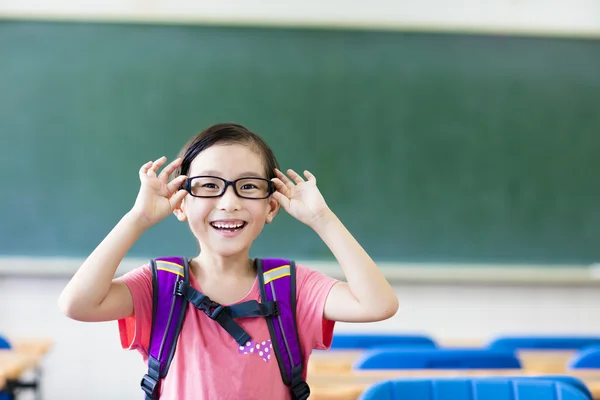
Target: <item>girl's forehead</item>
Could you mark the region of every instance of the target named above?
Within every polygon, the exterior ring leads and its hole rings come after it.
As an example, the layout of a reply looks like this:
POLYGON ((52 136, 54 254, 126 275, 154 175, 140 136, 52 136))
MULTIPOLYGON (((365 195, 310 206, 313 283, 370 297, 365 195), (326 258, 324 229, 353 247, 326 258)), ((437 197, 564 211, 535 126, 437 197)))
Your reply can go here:
MULTIPOLYGON (((204 150, 195 157, 190 166, 189 176, 205 174, 208 171, 228 175, 236 175, 242 172, 253 172, 262 176, 265 169, 262 157, 258 152, 251 147, 239 144, 231 144, 227 145, 214 145, 204 150)), ((234 176, 228 176, 230 179, 234 176)))

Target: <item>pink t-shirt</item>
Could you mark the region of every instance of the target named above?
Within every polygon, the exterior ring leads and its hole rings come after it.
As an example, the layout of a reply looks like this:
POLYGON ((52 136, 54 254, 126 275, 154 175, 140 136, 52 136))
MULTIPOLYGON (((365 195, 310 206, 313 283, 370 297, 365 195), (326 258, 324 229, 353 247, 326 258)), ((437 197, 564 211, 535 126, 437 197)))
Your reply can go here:
MULTIPOLYGON (((260 317, 236 319, 237 323, 252 337, 253 342, 246 346, 240 346, 219 324, 212 320, 201 311, 190 305, 187 309, 185 319, 172 362, 166 378, 161 383, 160 400, 238 400, 291 399, 288 387, 284 385, 275 355, 269 356, 272 352, 269 330, 265 318, 260 317)), ((313 349, 324 350, 330 348, 335 322, 324 319, 323 314, 325 301, 331 288, 337 280, 297 264, 297 326, 304 361, 304 378, 308 358, 313 349)), ((121 277, 131 291, 135 315, 118 321, 122 347, 126 349, 138 350, 147 362, 152 314, 152 280, 150 266, 142 266, 121 277)), ((260 301, 258 282, 256 278, 252 288, 240 302, 252 300, 260 301)), ((190 281, 195 289, 202 290, 190 270, 190 281)))

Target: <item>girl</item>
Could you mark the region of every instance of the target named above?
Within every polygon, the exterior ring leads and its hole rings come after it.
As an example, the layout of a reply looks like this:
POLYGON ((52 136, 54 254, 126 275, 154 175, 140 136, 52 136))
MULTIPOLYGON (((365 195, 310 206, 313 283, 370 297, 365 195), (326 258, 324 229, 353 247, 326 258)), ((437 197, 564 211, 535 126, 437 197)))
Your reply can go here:
MULTIPOLYGON (((331 250, 344 272, 347 283, 338 281, 302 266, 297 265, 297 324, 306 377, 306 362, 312 350, 330 348, 335 321, 358 322, 379 321, 393 316, 399 307, 396 295, 369 255, 364 251, 328 206, 317 187, 315 176, 304 170, 304 178, 292 170, 282 173, 270 148, 259 136, 237 124, 218 124, 203 131, 184 146, 179 157, 159 171, 167 160, 163 157, 143 165, 139 171, 141 186, 135 204, 85 261, 65 288, 59 299, 61 309, 69 318, 87 322, 117 320, 123 348, 138 350, 147 360, 152 316, 152 276, 148 264, 114 280, 117 268, 127 252, 144 231, 172 213, 181 221, 187 221, 202 251, 189 262, 191 286, 217 303, 227 305, 253 300, 260 301, 256 270, 248 257, 250 248, 265 224, 272 222, 280 207, 316 232, 331 250)), ((160 385, 160 400, 213 399, 290 399, 289 389, 282 382, 277 360, 240 350, 238 344, 220 326, 194 307, 188 307, 176 351, 167 376, 160 385)), ((256 342, 268 347, 270 335, 264 317, 235 320, 256 342)))

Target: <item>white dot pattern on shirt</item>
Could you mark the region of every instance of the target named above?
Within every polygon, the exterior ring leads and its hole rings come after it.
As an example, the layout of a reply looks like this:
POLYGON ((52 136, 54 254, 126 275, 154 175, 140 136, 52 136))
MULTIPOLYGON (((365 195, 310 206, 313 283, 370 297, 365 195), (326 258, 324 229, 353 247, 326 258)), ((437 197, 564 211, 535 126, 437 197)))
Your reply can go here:
POLYGON ((266 354, 272 349, 272 344, 271 340, 264 341, 260 344, 257 344, 252 340, 248 342, 247 341, 245 346, 239 346, 238 353, 247 355, 255 353, 255 350, 262 359, 267 362, 271 359, 270 354, 266 354))

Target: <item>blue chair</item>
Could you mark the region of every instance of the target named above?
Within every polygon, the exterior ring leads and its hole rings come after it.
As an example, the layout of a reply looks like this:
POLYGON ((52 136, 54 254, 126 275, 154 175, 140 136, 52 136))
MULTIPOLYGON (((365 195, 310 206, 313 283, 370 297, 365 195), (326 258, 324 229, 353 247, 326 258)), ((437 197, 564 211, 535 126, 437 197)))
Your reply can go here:
MULTIPOLYGON (((541 375, 537 376, 531 375, 525 376, 502 376, 501 378, 511 379, 515 380, 520 379, 531 380, 529 379, 556 381, 572 386, 584 393, 586 397, 590 400, 594 400, 593 395, 583 381, 575 377, 567 375, 541 375)), ((496 379, 499 377, 489 377, 489 379, 496 379)), ((481 377, 481 379, 485 379, 485 377, 481 377)))
POLYGON ((505 336, 494 339, 486 346, 493 349, 516 350, 532 349, 541 350, 562 350, 581 349, 585 347, 596 345, 600 345, 600 337, 568 336, 505 336))
POLYGON ((0 335, 0 349, 11 349, 11 346, 7 339, 0 335))
POLYGON ((567 383, 543 379, 482 378, 419 378, 415 379, 397 379, 380 382, 370 387, 360 396, 358 400, 516 400, 589 400, 583 392, 567 383))
POLYGON ((416 348, 396 349, 385 348, 368 350, 357 359, 353 365, 353 369, 520 369, 521 365, 519 360, 513 352, 500 350, 478 349, 416 348))
POLYGON ((396 346, 417 347, 436 347, 435 342, 429 337, 422 335, 408 335, 396 334, 392 335, 380 334, 334 334, 331 349, 341 350, 360 349, 368 349, 374 347, 396 346))
POLYGON ((600 347, 596 347, 592 346, 584 349, 578 352, 571 357, 567 364, 568 368, 574 369, 581 368, 600 368, 600 347))
MULTIPOLYGON (((7 339, 0 335, 0 349, 11 349, 11 346, 7 339)), ((13 400, 14 398, 13 394, 4 392, 0 392, 0 400, 13 400)))

